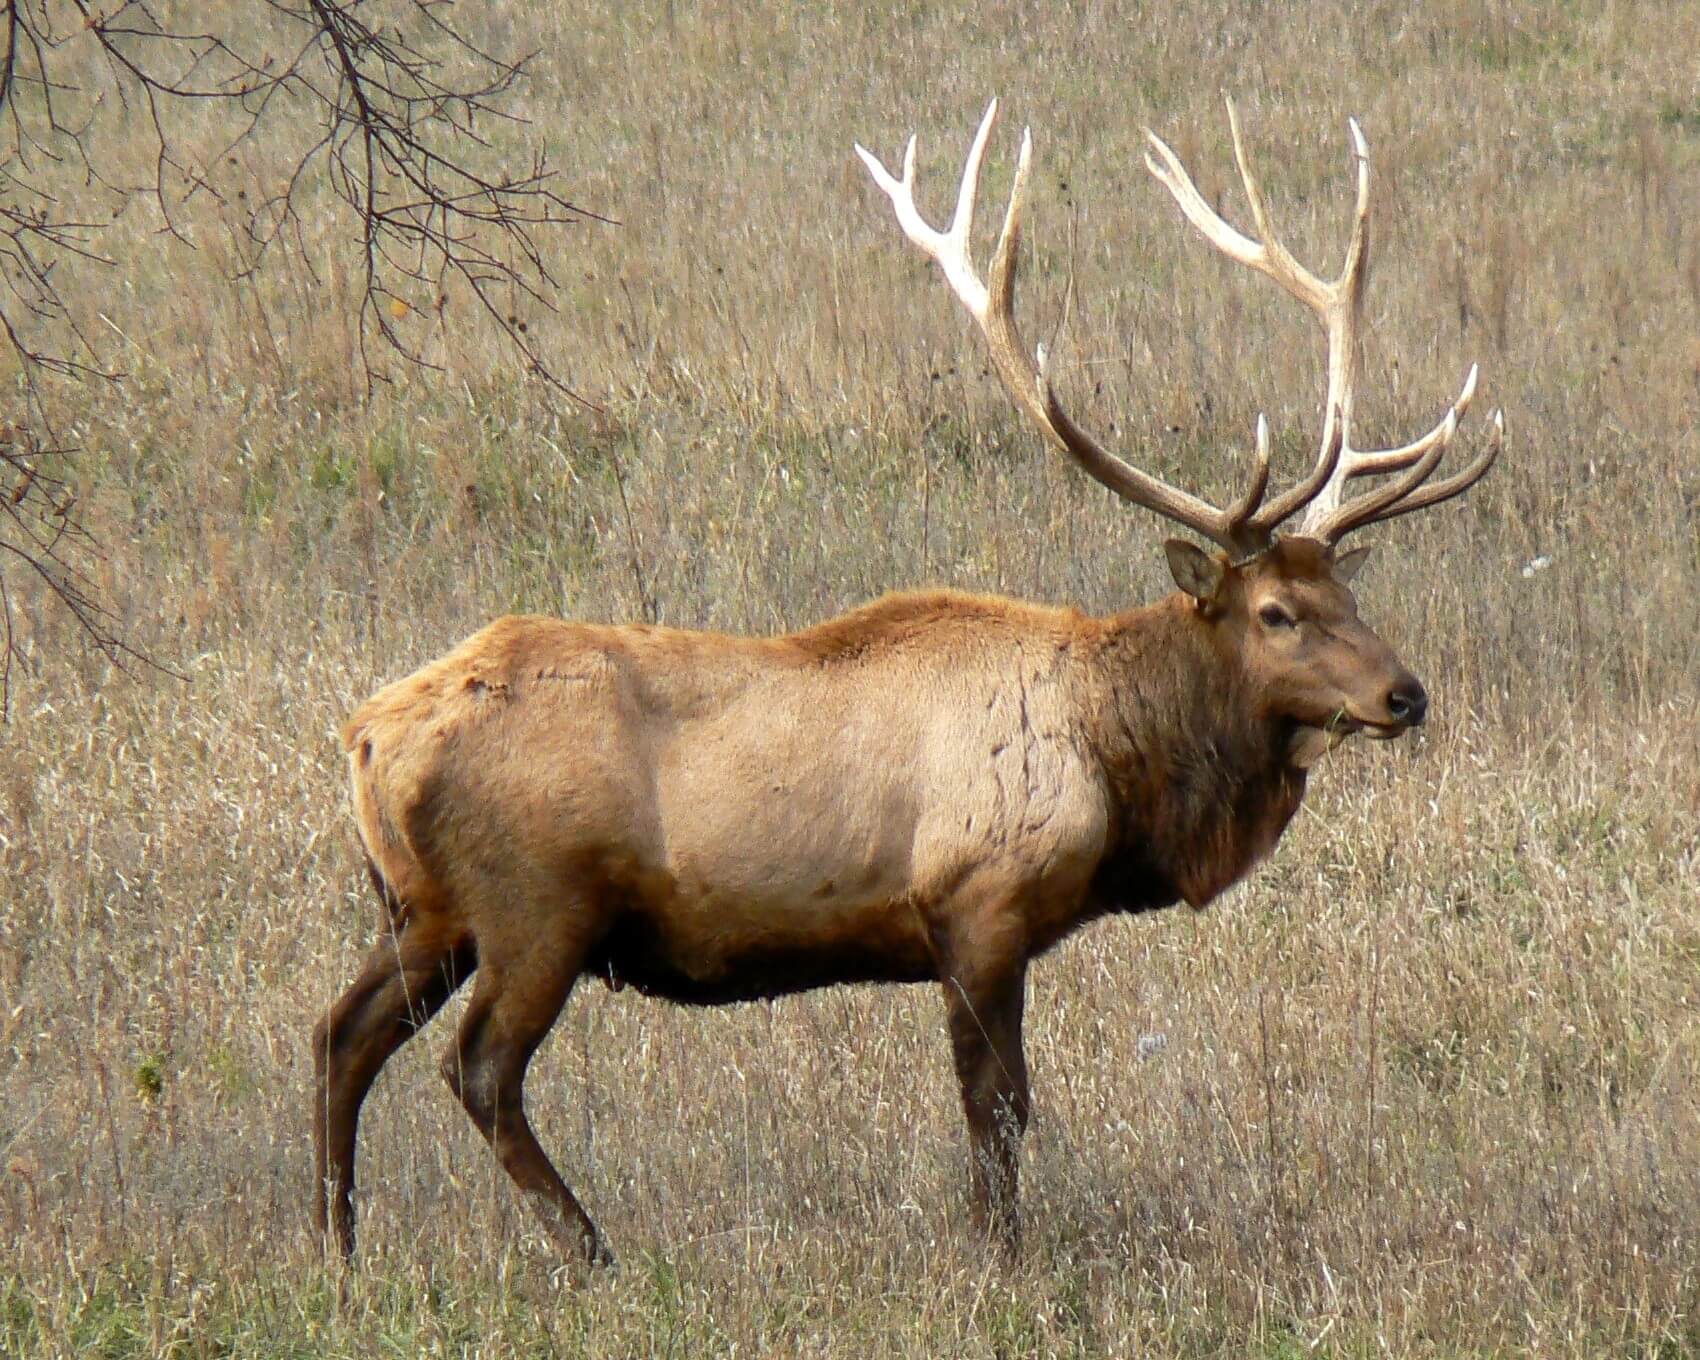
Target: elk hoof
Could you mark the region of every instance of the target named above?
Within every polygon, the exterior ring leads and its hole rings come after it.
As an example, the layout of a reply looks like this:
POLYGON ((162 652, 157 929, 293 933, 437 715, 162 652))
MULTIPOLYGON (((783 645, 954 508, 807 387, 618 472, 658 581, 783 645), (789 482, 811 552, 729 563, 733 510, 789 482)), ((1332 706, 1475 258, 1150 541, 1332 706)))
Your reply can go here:
POLYGON ((604 1241, 597 1239, 591 1243, 588 1249, 589 1261, 592 1267, 599 1269, 613 1270, 617 1268, 618 1263, 617 1258, 604 1241))

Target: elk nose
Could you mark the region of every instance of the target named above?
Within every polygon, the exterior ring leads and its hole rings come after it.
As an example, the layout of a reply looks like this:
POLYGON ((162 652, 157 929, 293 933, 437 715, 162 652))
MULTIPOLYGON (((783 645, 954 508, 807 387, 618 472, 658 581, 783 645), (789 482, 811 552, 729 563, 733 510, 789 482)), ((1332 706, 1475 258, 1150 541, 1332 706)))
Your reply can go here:
POLYGON ((1426 716, 1428 705, 1428 696, 1420 682, 1413 677, 1405 677, 1389 691, 1386 702, 1389 711, 1394 721, 1408 727, 1422 724, 1426 716))

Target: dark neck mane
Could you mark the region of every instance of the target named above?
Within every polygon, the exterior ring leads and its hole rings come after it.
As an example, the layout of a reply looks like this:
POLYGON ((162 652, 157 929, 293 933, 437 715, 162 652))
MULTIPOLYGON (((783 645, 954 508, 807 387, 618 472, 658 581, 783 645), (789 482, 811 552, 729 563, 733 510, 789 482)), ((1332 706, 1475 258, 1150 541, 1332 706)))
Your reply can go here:
POLYGON ((1257 712, 1241 671, 1215 647, 1211 631, 1182 596, 1108 620, 1101 652, 1102 746, 1112 803, 1112 846, 1093 887, 1103 909, 1139 910, 1183 901, 1200 908, 1238 880, 1275 845, 1302 798, 1306 774, 1288 760, 1291 731, 1257 712))

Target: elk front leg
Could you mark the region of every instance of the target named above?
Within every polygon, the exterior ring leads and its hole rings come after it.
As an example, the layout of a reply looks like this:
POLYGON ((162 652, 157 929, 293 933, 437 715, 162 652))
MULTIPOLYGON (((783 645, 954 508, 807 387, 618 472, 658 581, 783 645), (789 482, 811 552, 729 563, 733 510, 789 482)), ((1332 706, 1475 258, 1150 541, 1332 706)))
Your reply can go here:
POLYGON ((977 1224, 1013 1254, 1019 1245, 1018 1164, 1020 1141, 1029 1119, 1029 1087, 1021 1034, 1025 984, 1025 959, 988 968, 962 966, 946 974, 944 982, 954 1060, 960 1083, 970 1140, 972 1205, 977 1224))

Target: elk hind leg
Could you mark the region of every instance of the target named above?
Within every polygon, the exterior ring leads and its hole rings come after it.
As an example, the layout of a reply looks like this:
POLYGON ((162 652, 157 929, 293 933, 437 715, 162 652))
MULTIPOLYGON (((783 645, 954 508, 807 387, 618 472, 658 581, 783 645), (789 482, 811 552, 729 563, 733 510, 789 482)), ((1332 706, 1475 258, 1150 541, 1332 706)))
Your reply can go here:
POLYGON ((372 948, 357 979, 319 1021, 313 1033, 316 1092, 313 1116, 315 1155, 314 1222, 322 1239, 330 1233, 346 1258, 355 1246, 353 1205, 355 1154, 359 1108, 386 1060, 436 1013, 477 965, 471 944, 451 942, 425 924, 405 918, 372 948))
POLYGON ((538 1215, 546 1231, 564 1257, 580 1256, 591 1264, 609 1264, 613 1260, 597 1228, 539 1144, 524 1110, 524 1079, 530 1059, 560 1013, 590 947, 580 930, 513 932, 518 948, 481 956, 479 977, 453 1047, 445 1055, 442 1066, 444 1077, 503 1166, 538 1215))

